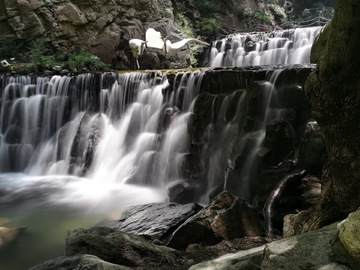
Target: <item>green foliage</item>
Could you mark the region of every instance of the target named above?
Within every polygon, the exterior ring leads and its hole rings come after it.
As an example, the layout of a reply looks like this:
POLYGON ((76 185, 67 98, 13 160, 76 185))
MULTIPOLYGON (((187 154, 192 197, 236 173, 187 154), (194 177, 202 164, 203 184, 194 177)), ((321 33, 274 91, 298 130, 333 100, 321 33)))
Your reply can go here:
POLYGON ((270 9, 278 16, 280 16, 282 18, 287 18, 287 16, 283 7, 278 6, 280 5, 274 4, 269 4, 270 9))
POLYGON ((29 51, 27 55, 30 63, 27 67, 30 71, 39 72, 49 69, 51 70, 54 66, 59 65, 64 65, 74 71, 81 71, 85 68, 92 70, 96 69, 101 70, 109 70, 110 66, 102 62, 99 59, 83 48, 79 54, 69 56, 62 52, 54 53, 49 49, 45 42, 41 40, 37 40, 32 43, 29 51))
POLYGON ((211 34, 215 35, 218 34, 222 26, 223 25, 215 20, 217 19, 211 18, 205 18, 198 22, 197 27, 201 33, 206 34, 211 34))
POLYGON ((261 14, 261 13, 257 11, 253 13, 253 17, 256 19, 262 20, 266 20, 271 18, 269 15, 265 14, 261 14))
MULTIPOLYGON (((185 34, 186 38, 195 38, 194 30, 191 26, 190 21, 185 17, 183 13, 177 13, 175 17, 175 21, 176 21, 181 31, 185 34)), ((198 63, 196 57, 197 53, 198 55, 198 51, 199 45, 197 44, 190 44, 190 59, 191 65, 192 65, 196 66, 198 63)))
POLYGON ((38 40, 31 43, 30 50, 27 55, 28 59, 31 63, 29 66, 29 70, 37 72, 42 71, 46 69, 49 69, 56 65, 57 62, 55 56, 49 54, 45 43, 43 40, 38 40))
POLYGON ((109 65, 106 64, 102 62, 96 57, 86 50, 82 49, 79 54, 75 55, 71 55, 68 60, 65 64, 74 70, 75 68, 77 71, 81 71, 84 67, 89 68, 93 67, 94 65, 97 69, 104 70, 108 70, 110 69, 109 65))
POLYGON ((25 47, 23 42, 12 42, 14 43, 5 44, 1 44, 0 47, 0 58, 13 58, 15 57, 21 60, 22 53, 20 53, 24 50, 24 46, 25 47))
POLYGON ((193 29, 190 24, 189 20, 185 17, 183 13, 177 13, 175 17, 175 21, 176 21, 180 29, 185 35, 187 38, 191 38, 195 37, 193 29))
POLYGON ((206 0, 198 0, 193 3, 197 6, 198 9, 202 10, 204 14, 210 15, 214 13, 223 13, 224 11, 225 10, 221 8, 212 1, 206 0))

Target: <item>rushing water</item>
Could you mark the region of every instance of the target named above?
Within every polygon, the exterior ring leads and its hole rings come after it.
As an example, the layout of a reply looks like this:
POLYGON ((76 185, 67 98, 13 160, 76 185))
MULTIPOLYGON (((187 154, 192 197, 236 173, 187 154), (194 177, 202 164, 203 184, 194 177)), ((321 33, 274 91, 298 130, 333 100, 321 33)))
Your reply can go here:
POLYGON ((208 58, 205 65, 213 67, 224 66, 248 66, 267 65, 290 64, 305 64, 310 63, 310 53, 313 42, 320 31, 322 27, 310 27, 308 28, 302 28, 287 30, 283 30, 267 33, 253 33, 237 34, 219 41, 213 41, 208 58))
MULTIPOLYGON (((270 105, 276 92, 275 83, 282 70, 269 72, 267 79, 259 85, 264 91, 265 108, 261 109, 261 122, 255 130, 244 133, 248 95, 247 91, 241 88, 227 95, 210 95, 211 105, 208 112, 209 124, 205 126, 202 145, 198 152, 199 177, 188 172, 189 157, 193 154, 189 148, 189 126, 193 121, 194 109, 197 105, 204 72, 196 71, 174 79, 174 84, 170 85, 167 76, 159 73, 131 73, 121 74, 111 73, 70 76, 37 77, 27 76, 0 76, 0 218, 9 218, 8 227, 26 226, 27 230, 19 240, 0 253, 0 269, 22 269, 63 254, 66 230, 70 228, 92 226, 108 215, 132 204, 167 201, 166 188, 172 183, 198 177, 207 182, 200 195, 204 196, 219 184, 224 188, 231 188, 232 183, 227 181, 228 170, 235 168, 237 156, 249 141, 254 141, 254 147, 246 157, 240 177, 241 186, 238 195, 250 202, 254 200, 249 183, 257 151, 264 139, 266 125, 277 117, 270 105)), ((220 47, 214 43, 211 54, 211 65, 246 65, 306 62, 311 45, 318 28, 302 30, 294 30, 291 34, 279 31, 278 36, 260 38, 251 52, 244 51, 245 36, 235 36, 230 40, 221 41, 220 47)))

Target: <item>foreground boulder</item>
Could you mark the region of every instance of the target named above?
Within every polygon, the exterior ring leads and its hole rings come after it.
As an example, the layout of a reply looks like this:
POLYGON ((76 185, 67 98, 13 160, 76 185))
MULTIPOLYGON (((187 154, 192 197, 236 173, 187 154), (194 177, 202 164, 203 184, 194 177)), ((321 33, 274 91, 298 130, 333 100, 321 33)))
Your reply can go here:
POLYGON ((28 270, 45 270, 78 269, 104 270, 130 270, 130 268, 106 262, 102 260, 95 256, 89 255, 77 255, 73 256, 62 256, 45 262, 41 264, 34 266, 28 270))
POLYGON ((141 237, 134 235, 124 233, 114 229, 103 227, 97 227, 89 229, 74 229, 68 231, 66 242, 66 256, 72 256, 78 254, 85 254, 94 255, 105 261, 116 264, 134 267, 135 266, 145 266, 152 267, 160 264, 165 265, 173 265, 175 261, 174 250, 163 246, 157 246, 146 241, 141 237))
POLYGON ((139 205, 127 207, 122 213, 121 218, 115 227, 115 228, 123 232, 144 236, 148 237, 152 240, 157 239, 162 240, 166 237, 171 235, 175 229, 185 222, 188 218, 197 213, 203 208, 199 205, 194 203, 183 205, 172 203, 155 203, 153 204, 139 205))
POLYGON ((173 248, 184 250, 190 244, 196 243, 207 246, 216 244, 222 240, 230 240, 236 238, 260 236, 263 232, 260 222, 256 212, 251 206, 244 201, 233 195, 227 191, 223 191, 203 210, 196 215, 190 218, 174 232, 170 240, 167 245, 173 248))
POLYGON ((250 270, 263 269, 269 270, 286 269, 298 270, 305 269, 316 269, 339 270, 352 269, 348 266, 337 262, 331 246, 331 239, 338 233, 337 224, 333 224, 321 229, 300 235, 287 238, 277 241, 255 248, 233 254, 228 254, 211 261, 203 262, 193 266, 188 270, 208 270, 213 269, 219 270, 252 269, 250 270))
POLYGON ((360 208, 354 212, 349 214, 348 218, 342 222, 338 226, 339 232, 337 236, 333 239, 332 244, 333 250, 336 254, 337 259, 341 262, 347 263, 354 269, 360 269, 360 221, 359 223, 360 217, 360 208))

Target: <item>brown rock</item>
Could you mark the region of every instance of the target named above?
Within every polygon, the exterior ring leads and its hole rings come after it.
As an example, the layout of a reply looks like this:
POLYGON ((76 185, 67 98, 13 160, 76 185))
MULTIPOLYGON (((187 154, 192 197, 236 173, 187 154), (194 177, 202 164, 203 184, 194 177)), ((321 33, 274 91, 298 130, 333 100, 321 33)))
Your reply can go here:
POLYGON ((187 221, 173 233, 172 237, 167 245, 177 249, 185 249, 190 244, 195 243, 199 243, 203 245, 213 245, 223 240, 230 240, 235 238, 260 236, 263 232, 258 216, 254 209, 244 201, 233 195, 227 191, 223 191, 202 211, 187 221))

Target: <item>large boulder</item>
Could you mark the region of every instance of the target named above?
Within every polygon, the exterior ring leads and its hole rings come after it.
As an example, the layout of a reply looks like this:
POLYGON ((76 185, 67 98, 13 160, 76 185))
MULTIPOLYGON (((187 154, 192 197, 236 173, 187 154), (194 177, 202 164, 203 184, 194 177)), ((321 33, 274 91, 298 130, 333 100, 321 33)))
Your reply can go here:
POLYGON ((231 270, 240 269, 245 270, 262 269, 266 270, 289 269, 295 270, 308 269, 318 269, 339 270, 352 269, 348 266, 337 262, 331 247, 331 239, 338 233, 337 224, 333 224, 318 230, 289 238, 287 238, 277 241, 252 249, 238 252, 234 254, 228 254, 211 261, 203 262, 193 266, 188 270, 207 270, 211 269, 222 270, 231 270))
POLYGON ((202 208, 200 205, 192 203, 190 204, 182 205, 174 203, 155 203, 151 204, 131 206, 122 211, 120 219, 114 227, 123 232, 144 236, 152 240, 156 239, 162 240, 169 235, 190 217, 199 212, 202 208))
POLYGON ((291 269, 295 270, 306 269, 350 269, 350 268, 335 261, 334 258, 334 254, 331 248, 331 240, 337 232, 337 224, 333 224, 318 230, 311 232, 273 242, 265 246, 261 268, 269 270, 276 269, 291 269))
POLYGON ((29 270, 58 270, 79 269, 103 270, 130 270, 130 268, 123 266, 110 263, 102 260, 95 256, 91 255, 75 255, 73 256, 63 256, 53 259, 47 261, 43 263, 30 268, 29 270))
POLYGON ((142 237, 121 232, 115 229, 103 227, 97 227, 89 229, 73 229, 68 231, 66 242, 66 256, 72 256, 78 254, 85 254, 94 255, 105 261, 116 264, 128 266, 147 266, 152 267, 160 264, 167 265, 173 265, 175 262, 174 250, 167 247, 154 245, 146 241, 142 237))
POLYGON ((177 249, 185 249, 189 244, 198 243, 204 245, 213 245, 224 239, 229 240, 242 237, 247 237, 260 236, 263 232, 260 222, 256 212, 249 204, 228 192, 229 191, 223 191, 203 210, 196 215, 187 220, 184 224, 177 229, 173 234, 167 245, 177 249))
POLYGON ((360 217, 360 208, 357 211, 350 213, 347 219, 342 222, 338 225, 339 230, 338 239, 342 244, 338 243, 338 246, 343 246, 344 250, 343 250, 345 254, 349 254, 351 256, 345 256, 345 261, 348 261, 351 266, 355 269, 360 269, 360 221, 359 223, 360 217))

